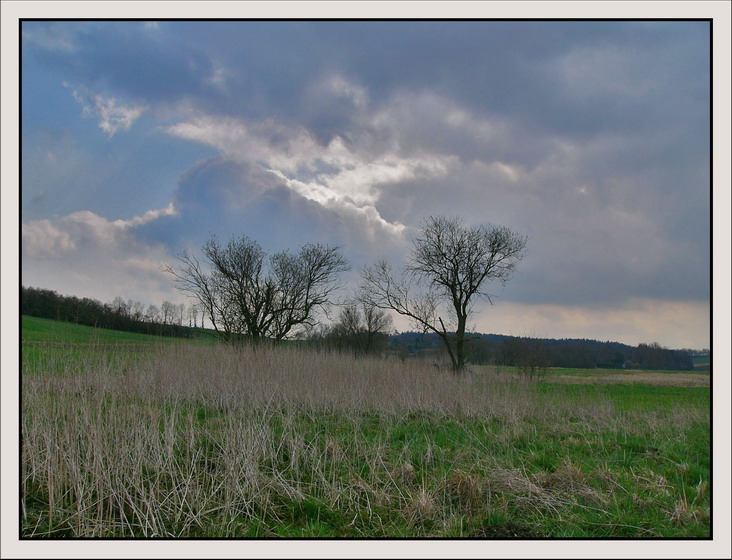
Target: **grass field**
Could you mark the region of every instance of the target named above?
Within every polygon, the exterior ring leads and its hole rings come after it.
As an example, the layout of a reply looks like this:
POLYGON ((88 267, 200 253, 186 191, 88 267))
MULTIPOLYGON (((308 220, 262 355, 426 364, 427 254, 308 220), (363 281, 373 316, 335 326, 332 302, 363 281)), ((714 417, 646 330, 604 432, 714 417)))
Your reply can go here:
POLYGON ((23 343, 22 370, 22 535, 27 538, 92 537, 460 537, 489 538, 600 537, 710 537, 710 431, 708 374, 697 373, 699 383, 679 384, 680 373, 579 370, 552 370, 541 383, 524 381, 515 371, 480 368, 458 378, 419 361, 357 359, 290 347, 254 349, 151 340, 124 333, 81 332, 71 325, 23 318, 23 343))
POLYGON ((98 347, 108 345, 118 346, 129 345, 193 344, 210 344, 215 340, 211 331, 196 328, 199 337, 195 339, 188 339, 141 334, 93 327, 23 315, 21 319, 22 344, 27 345, 59 346, 68 345, 80 346, 89 345, 98 347))
POLYGON ((145 354, 165 346, 198 345, 208 346, 216 345, 217 341, 212 331, 198 329, 198 337, 193 339, 166 337, 91 327, 83 325, 23 315, 21 319, 21 337, 23 362, 26 367, 61 368, 68 362, 76 363, 85 359, 92 355, 103 356, 108 362, 118 358, 125 360, 137 354, 145 354))
MULTIPOLYGON (((554 367, 547 368, 546 375, 543 380, 550 383, 573 384, 589 384, 596 385, 600 384, 621 385, 632 384, 662 386, 689 387, 710 387, 710 371, 677 371, 643 370, 597 369, 575 369, 554 367)), ((515 378, 521 375, 519 368, 507 366, 474 366, 473 370, 502 374, 508 378, 515 378)))

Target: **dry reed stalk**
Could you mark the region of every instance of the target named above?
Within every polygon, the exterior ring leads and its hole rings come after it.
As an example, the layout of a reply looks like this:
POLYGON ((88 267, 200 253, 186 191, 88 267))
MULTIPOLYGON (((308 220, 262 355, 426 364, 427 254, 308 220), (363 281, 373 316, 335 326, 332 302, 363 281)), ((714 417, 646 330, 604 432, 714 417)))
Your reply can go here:
MULTIPOLYGON (((509 494, 533 509, 556 509, 565 503, 564 494, 587 487, 579 473, 567 466, 563 475, 573 480, 571 488, 552 478, 535 481, 518 470, 495 470, 484 485, 474 475, 456 476, 445 485, 420 479, 406 455, 393 463, 382 440, 370 440, 359 419, 372 414, 398 421, 425 413, 460 423, 476 418, 499 418, 507 440, 527 433, 526 418, 561 426, 569 415, 577 419, 574 430, 588 431, 592 427, 625 429, 627 422, 609 402, 556 400, 547 408, 535 385, 507 380, 506 376, 468 375, 457 378, 421 362, 346 357, 294 347, 160 349, 128 360, 93 354, 87 361, 38 362, 47 371, 24 370, 22 412, 23 532, 28 536, 66 532, 74 536, 185 536, 211 526, 211 517, 218 520, 224 537, 236 528, 236 520, 286 519, 288 505, 315 497, 352 516, 364 511, 376 526, 383 526, 379 510, 402 511, 415 525, 439 517, 435 492, 451 492, 459 506, 479 510, 491 492, 509 494), (306 440, 302 426, 333 413, 354 432, 348 448, 329 438, 320 443, 306 440), (368 474, 357 474, 347 461, 364 464, 368 474)), ((431 443, 417 460, 428 467, 436 459, 431 443)), ((701 515, 686 512, 681 505, 675 515, 679 519, 701 515)))

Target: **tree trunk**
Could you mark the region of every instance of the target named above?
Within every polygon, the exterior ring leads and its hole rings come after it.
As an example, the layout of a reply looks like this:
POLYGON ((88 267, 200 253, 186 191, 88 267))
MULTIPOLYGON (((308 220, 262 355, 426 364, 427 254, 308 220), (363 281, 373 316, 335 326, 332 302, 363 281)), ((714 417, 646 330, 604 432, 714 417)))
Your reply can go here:
POLYGON ((456 362, 454 370, 457 375, 464 370, 465 366, 464 344, 465 340, 465 333, 467 317, 462 315, 460 315, 458 319, 458 327, 456 333, 456 362))

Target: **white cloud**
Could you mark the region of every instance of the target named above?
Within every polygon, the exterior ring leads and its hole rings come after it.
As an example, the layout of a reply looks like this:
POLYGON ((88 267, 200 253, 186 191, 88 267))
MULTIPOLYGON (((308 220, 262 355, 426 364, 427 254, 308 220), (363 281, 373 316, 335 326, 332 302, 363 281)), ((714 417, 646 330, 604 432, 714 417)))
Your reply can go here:
POLYGON ((219 62, 214 60, 212 63, 212 68, 211 72, 204 80, 205 84, 215 89, 222 91, 227 91, 227 83, 232 73, 229 69, 219 62))
POLYGON ((383 227, 395 234, 400 234, 405 227, 397 222, 389 222, 381 217, 376 207, 381 186, 424 177, 444 176, 454 161, 454 157, 432 153, 422 153, 405 156, 385 145, 380 153, 373 154, 372 139, 334 137, 328 144, 322 145, 305 127, 289 127, 270 120, 252 123, 237 119, 207 116, 176 124, 167 129, 168 134, 213 146, 236 161, 256 164, 278 178, 285 185, 299 195, 330 209, 349 208, 371 217, 370 222, 383 227))
POLYGON ((154 303, 164 297, 170 299, 170 279, 160 271, 161 264, 170 261, 171 257, 162 245, 150 245, 139 240, 134 234, 135 228, 161 217, 175 214, 174 206, 170 205, 164 209, 152 210, 128 220, 108 220, 90 211, 79 211, 54 220, 33 220, 22 224, 23 284, 53 289, 65 294, 82 295, 107 301, 118 295, 154 303))
POLYGON ((127 220, 117 220, 111 221, 90 211, 78 211, 55 220, 32 220, 22 224, 22 247, 24 255, 32 257, 62 257, 71 253, 85 249, 116 249, 133 246, 135 242, 128 232, 132 228, 148 223, 162 216, 174 215, 176 212, 172 203, 165 208, 147 211, 141 216, 137 216, 127 220))
POLYGON ((57 258, 61 257, 63 253, 74 249, 75 245, 69 233, 63 230, 49 220, 35 220, 22 225, 22 247, 24 255, 32 257, 42 257, 57 258))
MULTIPOLYGON (((99 120, 99 126, 111 139, 119 130, 129 131, 133 124, 147 109, 143 106, 126 106, 119 103, 115 98, 105 97, 101 94, 89 92, 84 88, 73 88, 71 93, 82 106, 84 116, 96 116, 99 120)), ((70 84, 64 83, 67 88, 70 84)))
POLYGON ((151 210, 146 211, 142 216, 137 216, 127 220, 116 220, 115 223, 120 225, 124 228, 129 228, 148 223, 162 216, 169 216, 176 215, 177 211, 173 203, 171 203, 163 209, 151 210))
MULTIPOLYGON (((388 139, 390 147, 420 145, 432 145, 439 146, 439 150, 451 153, 459 152, 464 144, 453 144, 456 137, 484 146, 498 146, 515 132, 503 118, 494 113, 488 117, 479 115, 454 100, 427 90, 418 91, 402 90, 396 93, 383 105, 371 112, 363 112, 358 119, 359 125, 367 129, 372 129, 381 142, 388 139)), ((492 157, 492 152, 486 152, 483 157, 492 157)))
POLYGON ((339 75, 335 75, 323 82, 323 87, 320 88, 320 93, 329 94, 339 98, 345 99, 351 102, 355 108, 361 110, 367 107, 369 100, 369 96, 366 89, 350 81, 339 75))

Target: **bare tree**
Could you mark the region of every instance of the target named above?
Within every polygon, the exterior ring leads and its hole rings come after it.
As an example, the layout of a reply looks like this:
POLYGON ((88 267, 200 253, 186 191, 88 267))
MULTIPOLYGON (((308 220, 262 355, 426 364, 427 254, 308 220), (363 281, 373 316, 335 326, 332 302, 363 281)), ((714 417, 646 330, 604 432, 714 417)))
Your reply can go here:
POLYGON ((356 355, 374 353, 385 350, 388 342, 388 332, 392 324, 392 318, 384 310, 356 300, 350 300, 342 305, 337 322, 330 327, 315 333, 313 338, 322 340, 326 346, 341 350, 345 349, 352 350, 356 355))
POLYGON ((194 255, 186 253, 179 255, 177 268, 163 267, 173 277, 178 289, 196 299, 216 330, 227 340, 234 341, 245 335, 256 341, 267 338, 279 341, 288 336, 296 327, 312 324, 316 311, 328 305, 332 293, 339 287, 339 275, 349 268, 338 247, 306 243, 296 255, 284 250, 269 257, 257 242, 243 236, 223 245, 213 236, 202 248, 208 267, 204 266, 194 255))
POLYGON ((393 272, 389 263, 383 260, 362 270, 361 299, 377 308, 390 309, 409 318, 419 329, 436 333, 443 341, 455 372, 463 370, 466 364, 465 345, 466 328, 476 301, 482 299, 492 303, 487 287, 492 280, 507 283, 523 254, 528 239, 506 228, 492 225, 467 227, 460 218, 430 217, 424 222, 419 236, 415 238, 402 274, 398 278, 393 272), (446 313, 447 325, 442 317, 446 313))
POLYGON ((141 301, 136 301, 128 300, 128 306, 131 311, 131 317, 136 321, 143 321, 145 313, 145 306, 141 301))
POLYGON ((189 327, 198 328, 197 320, 199 311, 197 304, 191 304, 188 308, 188 314, 187 312, 188 317, 189 327))
POLYGON ((368 353, 377 349, 380 340, 388 341, 388 334, 393 324, 392 318, 386 311, 366 302, 362 302, 363 324, 363 331, 366 337, 366 344, 365 351, 368 353))
POLYGON ((130 313, 130 307, 129 303, 125 301, 122 297, 116 296, 113 301, 109 305, 110 309, 115 313, 120 316, 124 317, 128 317, 130 313))
POLYGON ((164 300, 161 305, 162 319, 163 324, 173 324, 175 316, 177 313, 177 306, 169 301, 168 300, 164 300))
POLYGON ((362 329, 362 316, 357 302, 349 301, 343 305, 339 314, 339 318, 337 325, 345 332, 352 334, 358 334, 362 329))
POLYGON ((551 361, 551 354, 548 346, 543 340, 536 338, 526 338, 519 341, 519 355, 518 360, 519 372, 530 380, 534 381, 545 378, 548 374, 551 361))
POLYGON ((145 316, 145 321, 152 323, 156 323, 160 321, 161 317, 160 309, 156 305, 150 304, 147 309, 145 316))

